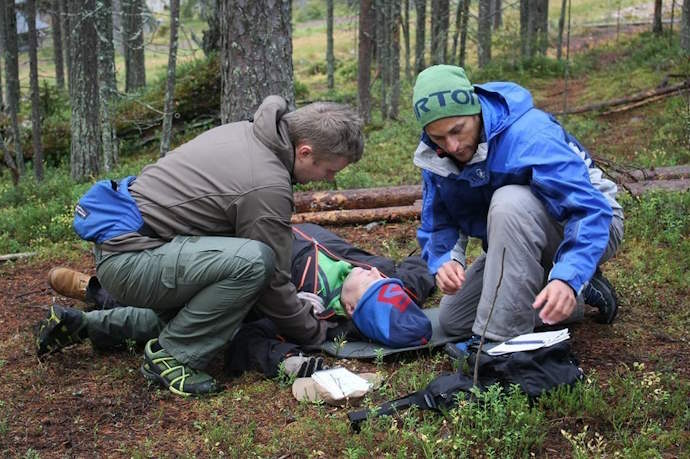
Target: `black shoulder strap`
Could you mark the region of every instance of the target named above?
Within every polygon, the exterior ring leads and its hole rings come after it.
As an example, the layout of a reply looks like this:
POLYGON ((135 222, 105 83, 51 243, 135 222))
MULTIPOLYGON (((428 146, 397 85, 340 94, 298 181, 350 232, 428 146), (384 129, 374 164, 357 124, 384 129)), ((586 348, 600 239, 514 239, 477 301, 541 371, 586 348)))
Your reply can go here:
POLYGON ((371 417, 375 417, 391 415, 404 410, 412 406, 417 406, 421 409, 425 410, 436 409, 436 404, 430 393, 425 389, 413 393, 405 397, 381 404, 375 409, 364 409, 348 413, 348 418, 352 428, 357 433, 362 422, 371 417))

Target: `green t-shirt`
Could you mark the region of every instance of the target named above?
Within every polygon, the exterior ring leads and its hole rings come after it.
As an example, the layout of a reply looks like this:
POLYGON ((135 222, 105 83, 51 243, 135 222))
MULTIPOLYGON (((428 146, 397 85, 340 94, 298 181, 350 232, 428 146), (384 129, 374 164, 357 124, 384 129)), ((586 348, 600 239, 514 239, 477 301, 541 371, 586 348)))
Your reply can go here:
POLYGON ((318 291, 315 293, 324 300, 324 305, 326 309, 332 309, 337 315, 342 316, 346 315, 344 308, 340 301, 340 294, 345 279, 353 269, 353 265, 345 261, 333 259, 319 249, 318 254, 318 291))

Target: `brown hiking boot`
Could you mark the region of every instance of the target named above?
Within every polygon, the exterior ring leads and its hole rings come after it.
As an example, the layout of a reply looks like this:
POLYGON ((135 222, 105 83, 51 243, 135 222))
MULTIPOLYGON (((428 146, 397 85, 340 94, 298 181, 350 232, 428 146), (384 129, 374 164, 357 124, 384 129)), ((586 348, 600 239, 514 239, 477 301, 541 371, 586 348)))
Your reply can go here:
POLYGON ((86 292, 90 277, 85 274, 68 268, 60 267, 55 267, 49 272, 48 279, 48 283, 54 291, 63 296, 76 299, 82 301, 86 301, 86 292))

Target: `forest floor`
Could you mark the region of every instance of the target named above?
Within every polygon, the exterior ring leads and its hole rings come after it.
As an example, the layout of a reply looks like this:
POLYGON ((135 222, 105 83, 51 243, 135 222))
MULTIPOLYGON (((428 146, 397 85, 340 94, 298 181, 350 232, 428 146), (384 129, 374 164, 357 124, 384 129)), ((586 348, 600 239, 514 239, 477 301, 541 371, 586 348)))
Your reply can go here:
MULTIPOLYGON (((41 360, 36 357, 32 326, 45 317, 51 302, 74 305, 74 300, 55 297, 46 280, 50 267, 63 264, 93 274, 91 255, 85 254, 76 260, 52 260, 16 263, 9 271, 5 266, 0 280, 0 332, 3 399, 7 401, 3 409, 2 425, 10 442, 2 447, 7 456, 18 457, 31 448, 42 457, 141 456, 197 456, 218 455, 204 426, 209 413, 197 410, 195 399, 181 399, 163 391, 148 387, 138 370, 141 360, 141 348, 128 352, 98 353, 88 344, 81 344, 41 360)), ((644 304, 633 304, 621 297, 619 319, 611 326, 596 324, 590 319, 571 328, 574 350, 587 374, 595 372, 604 383, 623 365, 631 368, 639 362, 650 368, 671 364, 680 379, 690 379, 690 355, 687 341, 670 337, 662 332, 665 315, 651 313, 644 304), (640 336, 640 322, 647 331, 640 336)), ((224 386, 231 388, 235 410, 217 412, 230 425, 254 424, 252 443, 269 442, 290 425, 302 411, 317 418, 316 408, 293 400, 289 388, 275 381, 263 381, 260 375, 252 373, 233 380, 222 372, 222 358, 218 357, 211 370, 224 386)), ((414 243, 416 222, 378 225, 372 231, 359 226, 334 228, 340 235, 372 251, 390 244, 405 248, 414 243)), ((343 455, 342 441, 305 436, 296 430, 293 444, 284 445, 284 456, 315 456, 334 457, 343 455)), ((542 455, 556 457, 568 446, 560 432, 563 421, 548 430, 542 455)), ((377 371, 374 362, 341 362, 356 371, 377 371)), ((436 370, 452 371, 451 362, 438 351, 436 370)), ((404 360, 383 363, 384 372, 390 375, 397 371, 404 360)), ((616 271, 625 271, 625 258, 616 258, 611 263, 616 271)), ((343 420, 347 409, 331 409, 330 413, 343 420)), ((682 299, 669 299, 669 303, 683 304, 682 299)), ((229 453, 242 456, 241 449, 229 453)))

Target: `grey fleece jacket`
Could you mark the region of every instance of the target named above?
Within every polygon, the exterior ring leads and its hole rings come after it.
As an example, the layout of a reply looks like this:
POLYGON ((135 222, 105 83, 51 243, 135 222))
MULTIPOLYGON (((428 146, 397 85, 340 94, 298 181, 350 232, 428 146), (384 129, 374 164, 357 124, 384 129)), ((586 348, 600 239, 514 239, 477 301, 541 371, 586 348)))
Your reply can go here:
POLYGON ((292 237, 290 222, 294 207, 292 192, 292 173, 294 165, 294 148, 288 136, 287 125, 281 118, 288 110, 285 100, 277 96, 268 96, 257 110, 253 122, 245 121, 226 124, 210 130, 172 151, 155 163, 145 167, 129 189, 145 222, 160 238, 152 238, 133 232, 110 240, 101 246, 102 250, 113 252, 138 251, 157 247, 179 235, 242 237, 263 242, 273 249, 276 257, 276 270, 268 286, 259 299, 257 307, 277 325, 281 333, 294 342, 310 344, 324 341, 326 336, 325 324, 314 317, 310 305, 297 298, 295 286, 290 282, 292 237))

